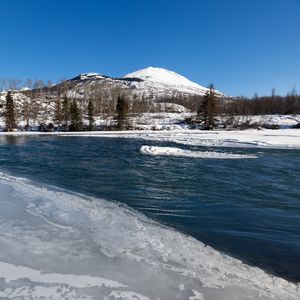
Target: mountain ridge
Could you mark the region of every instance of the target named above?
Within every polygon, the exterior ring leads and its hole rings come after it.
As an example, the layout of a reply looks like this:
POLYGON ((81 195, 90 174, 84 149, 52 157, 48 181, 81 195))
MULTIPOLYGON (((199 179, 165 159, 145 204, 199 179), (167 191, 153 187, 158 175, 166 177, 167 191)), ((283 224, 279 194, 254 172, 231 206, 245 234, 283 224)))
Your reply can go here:
MULTIPOLYGON (((147 96, 150 94, 154 94, 160 97, 169 97, 175 94, 190 95, 198 95, 203 96, 208 90, 208 88, 204 87, 173 71, 163 68, 150 66, 146 68, 138 70, 121 77, 113 77, 97 73, 82 73, 67 81, 72 82, 85 82, 102 81, 100 82, 108 81, 111 83, 115 82, 116 84, 130 89, 135 91, 135 94, 147 96)), ((225 95, 220 92, 216 91, 218 95, 225 95)))

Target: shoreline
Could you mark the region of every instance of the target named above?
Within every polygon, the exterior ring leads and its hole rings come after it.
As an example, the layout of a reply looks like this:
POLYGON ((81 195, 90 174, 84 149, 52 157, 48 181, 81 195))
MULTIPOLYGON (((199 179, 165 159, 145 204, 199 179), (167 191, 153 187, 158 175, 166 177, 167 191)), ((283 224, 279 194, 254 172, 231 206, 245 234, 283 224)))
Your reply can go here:
POLYGON ((71 132, 46 132, 26 131, 0 132, 0 137, 11 136, 17 137, 20 136, 52 136, 75 137, 82 137, 131 138, 140 139, 148 141, 167 142, 171 142, 184 145, 193 146, 224 147, 268 148, 293 149, 300 149, 300 129, 278 129, 274 130, 270 129, 263 129, 259 130, 255 129, 241 130, 217 130, 213 131, 197 130, 187 130, 148 130, 112 131, 93 131, 71 132))
MULTIPOLYGON (((0 190, 4 186, 9 186, 25 200, 27 218, 23 218, 26 224, 41 217, 42 230, 49 232, 68 232, 69 227, 86 235, 86 228, 101 228, 110 221, 110 234, 114 236, 114 245, 108 237, 106 229, 97 231, 97 235, 88 235, 87 240, 93 245, 101 245, 101 252, 95 252, 94 247, 88 247, 87 252, 92 259, 103 264, 112 263, 110 259, 115 258, 122 262, 135 264, 143 274, 149 276, 149 267, 153 267, 169 279, 170 292, 181 293, 175 289, 183 282, 187 290, 196 290, 200 293, 218 296, 218 289, 223 288, 222 292, 231 296, 233 291, 252 294, 244 299, 249 299, 253 296, 263 299, 296 299, 299 293, 299 284, 267 272, 260 268, 246 263, 232 256, 223 253, 195 238, 155 221, 136 210, 132 210, 126 206, 120 206, 116 203, 63 189, 50 185, 46 188, 29 179, 0 172, 0 190), (142 227, 144 228, 134 240, 138 240, 140 245, 145 245, 141 254, 135 252, 135 246, 131 238, 131 232, 136 232, 142 227), (78 206, 85 219, 84 227, 78 220, 78 206), (119 235, 126 236, 128 240, 121 239, 119 235), (35 199, 42 199, 38 204, 35 199), (187 244, 190 251, 186 252, 187 244), (187 279, 194 281, 189 284, 187 279), (169 259, 167 264, 165 258, 169 259)), ((92 287, 99 293, 103 292, 103 288, 110 291, 127 290, 139 295, 145 292, 117 273, 102 272, 97 266, 93 267, 93 272, 73 273, 70 262, 63 272, 56 264, 46 270, 36 262, 28 264, 8 261, 1 259, 0 264, 3 268, 3 276, 8 284, 12 281, 25 277, 36 288, 37 282, 58 288, 61 284, 69 288, 85 288, 87 294, 92 293, 92 287)), ((61 253, 70 246, 58 236, 53 242, 61 253)), ((28 232, 23 226, 20 230, 24 230, 23 236, 35 237, 40 243, 44 240, 40 235, 35 236, 33 231, 28 232)), ((87 260, 72 256, 71 262, 90 266, 87 260)), ((53 260, 56 255, 50 246, 45 253, 53 260)), ((77 251, 81 250, 82 244, 77 245, 77 251)), ((37 257, 43 257, 44 252, 40 252, 37 257)), ((11 226, 7 228, 12 232, 15 228, 11 226)), ((72 231, 67 237, 72 238, 72 231)), ((23 202, 13 202, 18 205, 23 202)), ((123 267, 122 272, 127 272, 123 267)))

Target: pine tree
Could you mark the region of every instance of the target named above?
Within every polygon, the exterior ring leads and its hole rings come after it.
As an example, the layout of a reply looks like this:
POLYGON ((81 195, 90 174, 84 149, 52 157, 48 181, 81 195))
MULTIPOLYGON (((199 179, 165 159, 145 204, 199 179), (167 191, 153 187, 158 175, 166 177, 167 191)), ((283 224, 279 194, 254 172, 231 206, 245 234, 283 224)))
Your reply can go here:
POLYGON ((92 100, 90 98, 89 100, 87 109, 88 115, 88 122, 89 122, 88 126, 88 130, 90 131, 94 130, 95 126, 94 111, 94 104, 92 100))
POLYGON ((63 120, 63 115, 62 111, 61 102, 60 98, 57 98, 55 105, 55 108, 53 121, 57 124, 60 129, 61 125, 61 124, 63 120))
POLYGON ((202 101, 197 111, 198 117, 203 124, 204 125, 204 129, 213 129, 215 126, 215 116, 217 112, 217 101, 216 99, 214 86, 211 84, 209 87, 209 89, 204 96, 202 101))
POLYGON ((116 109, 117 117, 116 115, 117 123, 117 128, 118 130, 122 130, 124 129, 127 122, 127 117, 128 109, 128 103, 124 96, 119 96, 117 102, 116 109))
POLYGON ((64 130, 67 130, 69 125, 70 115, 70 105, 68 97, 65 94, 62 107, 62 111, 63 125, 64 130))
POLYGON ((69 130, 72 131, 81 131, 82 129, 82 120, 80 111, 77 103, 75 99, 74 99, 71 104, 70 107, 70 123, 69 130))
POLYGON ((5 116, 6 130, 9 131, 13 131, 14 128, 16 128, 15 113, 14 106, 14 102, 11 93, 11 91, 9 91, 6 96, 5 116))

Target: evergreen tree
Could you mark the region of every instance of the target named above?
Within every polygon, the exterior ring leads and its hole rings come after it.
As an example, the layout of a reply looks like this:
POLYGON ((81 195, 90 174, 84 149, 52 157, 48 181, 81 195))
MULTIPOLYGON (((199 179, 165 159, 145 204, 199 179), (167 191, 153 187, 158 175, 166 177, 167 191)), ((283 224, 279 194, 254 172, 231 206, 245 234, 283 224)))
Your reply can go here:
POLYGON ((127 124, 127 117, 128 109, 129 109, 127 100, 123 96, 119 96, 117 102, 116 109, 117 117, 116 115, 117 123, 117 129, 119 130, 123 130, 127 124))
POLYGON ((60 129, 63 119, 63 114, 61 105, 61 101, 58 97, 55 104, 55 108, 53 121, 57 124, 60 129))
POLYGON ((67 130, 69 125, 70 115, 70 105, 68 97, 65 94, 62 107, 62 111, 63 125, 64 130, 67 130))
POLYGON ((14 103, 11 93, 11 91, 9 91, 6 96, 5 116, 6 130, 9 131, 13 131, 14 128, 16 128, 15 114, 14 103))
POLYGON ((70 123, 69 130, 72 131, 81 131, 82 129, 82 120, 80 111, 77 103, 75 99, 74 99, 71 104, 70 107, 70 123))
POLYGON ((209 89, 204 96, 202 101, 198 108, 198 112, 197 110, 198 117, 203 124, 204 125, 204 129, 213 129, 215 126, 215 118, 217 111, 217 103, 214 86, 211 84, 209 87, 209 89))
POLYGON ((87 109, 88 115, 88 122, 89 122, 88 126, 88 130, 90 131, 94 130, 95 126, 94 111, 94 104, 92 100, 90 98, 89 100, 87 109))

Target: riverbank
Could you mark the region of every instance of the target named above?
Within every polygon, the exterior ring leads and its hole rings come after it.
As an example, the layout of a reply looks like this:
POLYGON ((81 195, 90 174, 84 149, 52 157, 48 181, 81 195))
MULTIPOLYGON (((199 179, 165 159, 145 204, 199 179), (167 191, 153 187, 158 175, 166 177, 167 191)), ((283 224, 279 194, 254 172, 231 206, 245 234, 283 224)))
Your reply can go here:
POLYGON ((230 131, 220 130, 213 131, 195 130, 171 130, 152 131, 148 130, 142 131, 112 131, 58 132, 1 132, 0 137, 9 136, 53 135, 58 136, 73 136, 90 137, 121 138, 130 138, 157 141, 173 142, 178 144, 194 146, 223 147, 250 147, 275 148, 300 149, 300 129, 277 129, 279 130, 263 129, 259 130, 253 129, 248 130, 234 130, 230 131))

